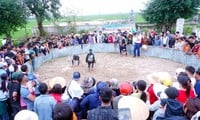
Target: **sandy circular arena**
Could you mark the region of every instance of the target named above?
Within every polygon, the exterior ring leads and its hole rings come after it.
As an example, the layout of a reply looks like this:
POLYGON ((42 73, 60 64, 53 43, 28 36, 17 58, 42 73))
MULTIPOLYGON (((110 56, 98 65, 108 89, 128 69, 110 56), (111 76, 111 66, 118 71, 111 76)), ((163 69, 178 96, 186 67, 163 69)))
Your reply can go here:
POLYGON ((163 72, 167 71, 168 72, 173 76, 175 75, 175 70, 178 68, 183 68, 186 66, 185 65, 175 62, 163 59, 161 59, 153 57, 147 57, 143 56, 139 58, 135 58, 132 56, 126 56, 122 57, 118 54, 112 53, 95 53, 96 63, 94 67, 94 70, 89 72, 88 71, 87 65, 85 61, 86 54, 80 55, 79 54, 81 61, 79 66, 72 66, 71 64, 72 56, 69 56, 56 59, 53 60, 45 63, 36 70, 37 73, 39 73, 41 81, 45 81, 57 76, 59 76, 63 77, 67 80, 68 80, 72 79, 72 75, 74 71, 79 71, 81 74, 81 79, 82 81, 84 77, 90 76, 94 77, 97 81, 101 80, 102 81, 106 81, 112 79, 110 78, 115 78, 119 80, 120 81, 130 81, 130 82, 142 79, 146 80, 147 73, 148 74, 154 72, 163 72))

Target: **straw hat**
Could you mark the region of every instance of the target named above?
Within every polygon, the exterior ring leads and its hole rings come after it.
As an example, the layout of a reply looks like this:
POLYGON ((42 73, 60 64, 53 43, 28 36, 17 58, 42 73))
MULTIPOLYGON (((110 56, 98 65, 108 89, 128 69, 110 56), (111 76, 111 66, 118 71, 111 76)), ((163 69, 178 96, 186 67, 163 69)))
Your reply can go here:
POLYGON ((158 77, 156 73, 152 73, 147 75, 147 79, 151 85, 152 84, 159 83, 160 82, 158 77))
POLYGON ((176 75, 180 74, 181 72, 185 72, 185 69, 181 68, 177 68, 176 71, 176 75))
POLYGON ((50 88, 54 88, 52 87, 56 84, 60 84, 62 87, 63 88, 66 84, 66 80, 62 77, 55 77, 51 79, 48 81, 48 83, 50 88))
POLYGON ((158 72, 157 75, 159 79, 160 82, 164 85, 168 87, 170 87, 172 84, 172 79, 173 77, 167 72, 158 72))
POLYGON ((14 119, 15 120, 39 120, 37 114, 34 112, 27 110, 21 110, 21 111, 17 113, 14 119))
POLYGON ((119 100, 118 105, 118 107, 119 109, 124 108, 129 108, 131 112, 131 117, 132 119, 130 120, 145 120, 147 119, 149 115, 149 111, 147 106, 141 99, 131 96, 124 96, 119 100))

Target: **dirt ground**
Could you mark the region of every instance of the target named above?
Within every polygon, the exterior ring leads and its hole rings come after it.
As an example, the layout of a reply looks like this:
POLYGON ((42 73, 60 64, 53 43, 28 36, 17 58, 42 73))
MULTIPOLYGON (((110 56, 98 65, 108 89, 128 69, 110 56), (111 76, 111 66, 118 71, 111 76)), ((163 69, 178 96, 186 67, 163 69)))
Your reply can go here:
POLYGON ((86 54, 80 55, 81 62, 79 66, 72 66, 71 64, 72 56, 69 56, 56 59, 53 60, 45 63, 41 66, 38 68, 36 72, 39 73, 40 77, 41 80, 44 81, 48 80, 56 76, 60 76, 65 78, 66 80, 70 80, 74 71, 79 71, 81 74, 81 79, 82 81, 85 76, 90 76, 94 77, 97 81, 101 80, 102 81, 106 81, 112 79, 110 78, 115 78, 119 80, 120 81, 134 81, 142 79, 146 80, 147 73, 148 74, 154 72, 163 72, 168 71, 171 75, 175 76, 175 70, 178 68, 183 68, 186 66, 185 65, 171 61, 168 60, 151 57, 145 57, 143 56, 139 58, 134 58, 131 56, 122 57, 118 54, 106 53, 95 53, 96 62, 93 71, 88 72, 87 63, 86 65, 85 60, 86 54))

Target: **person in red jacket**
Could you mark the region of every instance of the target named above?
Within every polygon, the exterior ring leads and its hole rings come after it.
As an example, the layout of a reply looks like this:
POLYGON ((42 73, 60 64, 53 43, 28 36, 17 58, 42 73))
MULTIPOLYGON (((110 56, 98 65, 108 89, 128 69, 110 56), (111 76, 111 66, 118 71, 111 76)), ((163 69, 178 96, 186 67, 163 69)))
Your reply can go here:
POLYGON ((62 90, 62 86, 59 84, 55 84, 50 92, 50 94, 53 98, 54 96, 54 100, 55 99, 57 103, 61 103, 62 90))
POLYGON ((180 89, 178 91, 178 95, 177 100, 183 104, 185 104, 185 102, 186 102, 188 98, 194 98, 196 97, 194 93, 194 91, 191 86, 191 81, 189 77, 186 73, 180 73, 177 78, 178 81, 180 85, 180 89))

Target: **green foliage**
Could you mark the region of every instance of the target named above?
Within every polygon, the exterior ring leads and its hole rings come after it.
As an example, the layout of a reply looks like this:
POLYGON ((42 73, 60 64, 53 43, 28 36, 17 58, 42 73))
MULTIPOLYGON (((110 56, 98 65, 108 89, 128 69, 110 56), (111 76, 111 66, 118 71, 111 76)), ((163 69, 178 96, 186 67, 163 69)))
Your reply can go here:
POLYGON ((19 41, 15 40, 14 39, 13 44, 14 46, 18 46, 19 45, 19 41))
POLYGON ((16 28, 23 27, 26 23, 26 15, 24 9, 25 11, 23 4, 18 0, 1 0, 0 3, 0 35, 4 34, 8 38, 12 37, 11 36, 11 32, 17 31, 18 29, 16 28))
POLYGON ((79 34, 86 33, 90 32, 89 31, 85 29, 80 29, 82 30, 78 31, 79 34))
POLYGON ((149 29, 147 28, 142 28, 142 30, 141 28, 142 32, 148 33, 149 31, 149 29))
POLYGON ((183 18, 187 19, 192 17, 198 13, 198 8, 200 4, 200 0, 150 0, 150 1, 147 7, 143 12, 143 16, 145 19, 147 21, 151 23, 155 23, 158 25, 163 25, 168 29, 173 25, 175 24, 177 19, 179 18, 183 18))
MULTIPOLYGON (((101 20, 99 19, 107 21, 110 20, 123 20, 127 18, 129 14, 127 13, 120 14, 122 13, 118 14, 114 14, 98 15, 91 15, 81 16, 77 16, 76 21, 79 22, 88 21, 101 20)), ((25 36, 31 37, 32 35, 32 28, 37 26, 37 21, 34 19, 32 18, 30 19, 31 18, 27 19, 27 25, 26 23, 25 28, 17 28, 18 31, 14 32, 11 32, 11 35, 13 39, 25 39, 25 36)), ((144 19, 141 14, 136 14, 135 17, 135 22, 138 23, 145 22, 144 19)), ((43 21, 43 25, 48 25, 52 24, 52 21, 46 20, 46 19, 43 21)), ((59 18, 58 21, 60 23, 64 22, 67 20, 64 18, 59 18)), ((67 32, 60 29, 59 29, 63 35, 64 34, 67 32)), ((1 37, 0 35, 0 39, 4 38, 5 37, 3 34, 1 37)), ((86 34, 90 30, 84 30, 87 32, 85 32, 86 34)), ((91 31, 95 31, 93 30, 91 30, 91 31)))
POLYGON ((184 34, 189 35, 192 33, 192 26, 186 25, 185 25, 183 30, 184 34))
POLYGON ((60 17, 59 9, 61 5, 60 2, 60 0, 24 0, 24 2, 32 14, 35 15, 37 21, 38 29, 39 27, 40 36, 44 36, 45 34, 45 32, 43 28, 43 21, 46 19, 50 20, 51 18, 56 19, 60 17))

